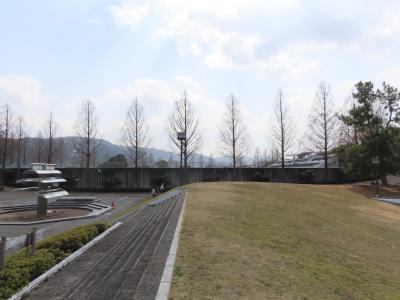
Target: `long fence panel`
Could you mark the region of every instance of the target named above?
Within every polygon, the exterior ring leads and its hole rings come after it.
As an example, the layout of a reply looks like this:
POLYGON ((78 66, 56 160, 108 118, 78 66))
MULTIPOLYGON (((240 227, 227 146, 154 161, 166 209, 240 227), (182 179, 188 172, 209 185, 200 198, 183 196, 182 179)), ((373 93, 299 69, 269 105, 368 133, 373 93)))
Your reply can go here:
MULTIPOLYGON (((342 168, 332 168, 328 169, 326 174, 324 169, 287 168, 288 169, 274 168, 189 168, 183 170, 176 168, 90 168, 88 176, 86 168, 60 168, 64 176, 68 181, 66 189, 70 190, 79 189, 114 190, 150 189, 159 186, 163 183, 167 187, 174 187, 189 183, 202 182, 250 181, 269 182, 304 183, 312 183, 316 184, 325 183, 343 183, 347 182, 367 179, 369 175, 365 176, 354 173, 346 173, 342 168)), ((17 169, 7 169, 5 175, 5 183, 11 185, 15 184, 17 169)))

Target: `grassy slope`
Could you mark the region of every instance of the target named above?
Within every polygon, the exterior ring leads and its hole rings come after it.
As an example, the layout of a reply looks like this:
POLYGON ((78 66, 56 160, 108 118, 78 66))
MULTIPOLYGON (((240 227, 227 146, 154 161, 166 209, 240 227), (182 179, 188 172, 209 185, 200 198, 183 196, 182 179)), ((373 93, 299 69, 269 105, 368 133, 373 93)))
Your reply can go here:
POLYGON ((353 193, 345 186, 323 186, 251 183, 208 183, 191 185, 181 236, 170 297, 175 299, 236 298, 261 299, 400 299, 400 286, 398 282, 400 275, 400 208, 368 199, 361 195, 353 193))

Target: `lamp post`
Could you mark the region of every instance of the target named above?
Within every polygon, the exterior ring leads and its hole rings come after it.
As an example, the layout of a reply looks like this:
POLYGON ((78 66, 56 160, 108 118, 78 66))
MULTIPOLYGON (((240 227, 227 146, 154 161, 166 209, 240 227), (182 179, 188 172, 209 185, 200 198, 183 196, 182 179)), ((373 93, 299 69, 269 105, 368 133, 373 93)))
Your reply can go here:
POLYGON ((180 186, 182 186, 182 176, 183 158, 183 143, 186 142, 186 132, 182 131, 184 132, 177 132, 177 138, 179 142, 180 140, 180 186))
POLYGON ((380 196, 379 186, 378 171, 378 167, 380 163, 379 157, 377 155, 376 157, 372 159, 372 163, 375 167, 375 179, 376 193, 376 197, 379 198, 380 196))

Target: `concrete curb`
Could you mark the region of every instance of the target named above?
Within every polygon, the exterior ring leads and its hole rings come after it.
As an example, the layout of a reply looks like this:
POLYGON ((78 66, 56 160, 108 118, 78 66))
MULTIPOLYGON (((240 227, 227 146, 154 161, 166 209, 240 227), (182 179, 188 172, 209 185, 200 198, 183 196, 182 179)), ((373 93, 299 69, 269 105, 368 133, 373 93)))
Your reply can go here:
POLYGON ((38 221, 30 222, 0 222, 0 225, 33 225, 38 224, 51 223, 74 220, 81 219, 93 218, 98 217, 113 209, 112 207, 109 207, 105 209, 98 212, 100 213, 94 214, 93 211, 87 215, 73 217, 65 218, 54 219, 38 221))
POLYGON ((46 280, 57 272, 69 263, 71 262, 85 252, 94 245, 122 224, 121 222, 117 222, 117 223, 85 245, 69 256, 59 263, 37 278, 26 286, 21 290, 9 298, 8 300, 18 300, 38 286, 41 283, 46 280))
POLYGON ((378 198, 376 197, 372 199, 380 201, 387 203, 393 204, 396 205, 400 205, 400 199, 392 198, 378 198))
POLYGON ((186 189, 185 193, 186 193, 178 221, 177 225, 171 245, 170 249, 164 269, 155 300, 167 300, 169 293, 172 280, 175 263, 178 245, 179 243, 179 238, 182 225, 183 219, 186 203, 187 196, 189 192, 186 189))

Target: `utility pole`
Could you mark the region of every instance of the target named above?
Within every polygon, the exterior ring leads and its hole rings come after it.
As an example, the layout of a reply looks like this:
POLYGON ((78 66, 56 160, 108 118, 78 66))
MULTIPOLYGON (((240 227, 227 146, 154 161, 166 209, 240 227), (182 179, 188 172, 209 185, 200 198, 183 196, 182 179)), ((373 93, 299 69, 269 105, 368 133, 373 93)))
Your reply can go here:
POLYGON ((376 194, 376 198, 380 198, 379 181, 378 173, 378 169, 380 162, 379 158, 377 155, 376 157, 372 159, 372 163, 375 167, 375 178, 376 194))

